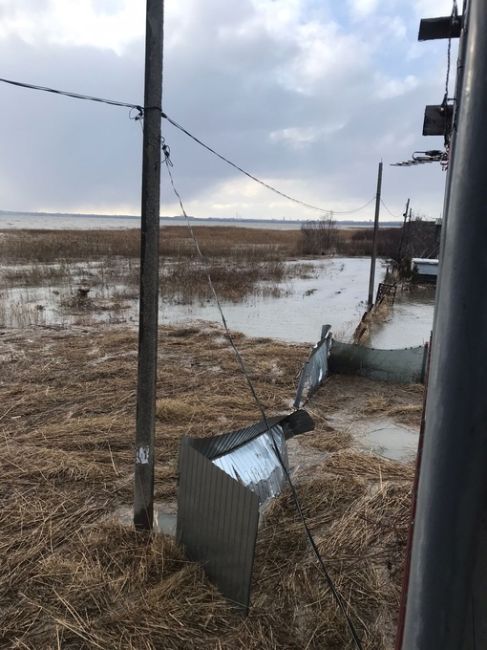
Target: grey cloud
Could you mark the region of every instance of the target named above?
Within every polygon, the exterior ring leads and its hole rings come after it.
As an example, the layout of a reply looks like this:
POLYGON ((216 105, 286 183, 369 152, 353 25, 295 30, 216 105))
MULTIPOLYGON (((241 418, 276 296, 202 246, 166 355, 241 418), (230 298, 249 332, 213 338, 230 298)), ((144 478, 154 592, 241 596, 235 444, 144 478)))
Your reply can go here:
MULTIPOLYGON (((420 137, 423 106, 436 97, 437 78, 422 66, 422 59, 401 64, 401 72, 394 77, 394 66, 387 60, 383 74, 399 81, 408 74, 418 75, 418 86, 397 97, 380 100, 378 72, 384 60, 379 47, 350 38, 350 49, 355 41, 370 54, 345 61, 336 59, 332 73, 324 72, 306 95, 283 82, 282 74, 299 60, 300 46, 296 39, 269 32, 256 18, 251 2, 210 1, 192 4, 193 11, 178 28, 180 32, 170 34, 171 25, 166 25, 168 47, 165 56, 165 110, 178 121, 243 166, 266 178, 298 179, 327 205, 332 201, 356 200, 363 203, 374 194, 376 166, 381 156, 386 163, 407 158, 415 148, 438 147, 438 143, 420 137), (313 128, 322 135, 298 148, 286 141, 269 137, 276 130, 313 128), (344 125, 339 131, 325 128, 339 123, 344 125)), ((2 208, 75 210, 88 205, 109 211, 112 206, 129 205, 134 212, 139 207, 141 138, 138 125, 128 120, 127 111, 0 86, 0 98, 5 108, 0 131, 3 155, 0 161, 2 208)), ((32 46, 13 38, 0 42, 1 75, 129 101, 143 102, 143 44, 140 39, 118 55, 103 49, 46 45, 32 46)), ((219 183, 235 178, 237 174, 166 124, 163 129, 172 151, 177 181, 187 201, 211 195, 217 203, 219 183)), ((444 178, 438 168, 403 169, 386 168, 384 194, 398 212, 408 194, 435 216, 440 208, 444 178)), ((110 1, 97 4, 97 9, 110 10, 110 1)), ((296 216, 312 216, 296 210, 296 216)))
POLYGON ((16 16, 24 12, 37 13, 43 13, 49 6, 50 0, 1 0, 0 9, 0 19, 16 16))

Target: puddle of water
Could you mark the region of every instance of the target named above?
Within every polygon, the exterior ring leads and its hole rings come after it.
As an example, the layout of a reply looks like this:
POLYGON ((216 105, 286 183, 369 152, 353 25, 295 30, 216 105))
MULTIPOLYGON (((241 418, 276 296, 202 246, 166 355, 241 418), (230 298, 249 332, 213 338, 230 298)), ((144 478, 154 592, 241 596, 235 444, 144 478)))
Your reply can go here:
POLYGON ((393 460, 406 461, 411 460, 416 455, 419 435, 418 429, 398 423, 389 417, 378 417, 364 416, 347 412, 342 412, 327 416, 331 425, 338 430, 349 431, 352 435, 358 447, 364 449, 393 460))
POLYGON ((426 287, 398 293, 389 317, 383 322, 374 325, 371 329, 371 334, 368 346, 380 349, 390 349, 419 346, 429 341, 433 323, 435 292, 435 287, 426 287))
POLYGON ((364 429, 361 433, 356 435, 355 438, 360 447, 366 449, 390 459, 397 460, 410 460, 416 455, 419 435, 417 431, 408 427, 394 423, 388 420, 368 420, 364 425, 364 429))
MULTIPOLYGON (((165 503, 154 503, 154 532, 167 535, 172 537, 176 537, 177 520, 176 505, 165 503)), ((133 509, 129 506, 120 506, 112 516, 123 525, 132 528, 133 526, 133 509)))

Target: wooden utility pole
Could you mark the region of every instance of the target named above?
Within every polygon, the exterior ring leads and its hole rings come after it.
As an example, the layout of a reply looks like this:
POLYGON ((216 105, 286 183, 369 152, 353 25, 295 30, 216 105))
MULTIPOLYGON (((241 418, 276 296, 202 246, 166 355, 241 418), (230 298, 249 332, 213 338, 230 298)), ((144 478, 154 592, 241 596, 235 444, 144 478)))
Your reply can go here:
POLYGON ((397 261, 400 266, 401 260, 402 250, 404 242, 405 236, 406 224, 409 214, 409 210, 410 200, 408 197, 406 204, 405 210, 403 214, 404 219, 403 224, 400 241, 398 252, 398 259, 397 261))
POLYGON ((141 216, 141 246, 138 368, 135 450, 134 520, 136 529, 151 530, 153 523, 154 447, 157 359, 159 275, 160 180, 161 152, 162 70, 164 0, 147 0, 144 111, 142 185, 141 216))
POLYGON ((382 161, 379 163, 378 170, 377 187, 376 198, 375 213, 374 226, 372 248, 370 274, 368 300, 368 310, 372 307, 374 300, 374 291, 375 271, 377 252, 377 240, 379 220, 381 196, 382 174, 383 164, 382 161))

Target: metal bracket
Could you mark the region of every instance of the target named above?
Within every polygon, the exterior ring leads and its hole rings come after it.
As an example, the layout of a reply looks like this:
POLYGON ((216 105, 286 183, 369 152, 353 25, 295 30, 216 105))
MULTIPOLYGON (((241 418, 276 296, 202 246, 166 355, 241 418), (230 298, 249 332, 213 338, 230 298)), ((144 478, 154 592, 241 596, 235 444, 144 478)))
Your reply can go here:
POLYGON ((426 106, 425 111, 423 127, 423 136, 442 136, 451 132, 453 113, 453 104, 441 104, 439 105, 430 105, 426 106))
POLYGON ((420 24, 418 38, 419 41, 435 40, 440 39, 455 38, 459 38, 463 23, 463 16, 458 16, 455 18, 449 16, 445 17, 431 18, 421 19, 420 24))

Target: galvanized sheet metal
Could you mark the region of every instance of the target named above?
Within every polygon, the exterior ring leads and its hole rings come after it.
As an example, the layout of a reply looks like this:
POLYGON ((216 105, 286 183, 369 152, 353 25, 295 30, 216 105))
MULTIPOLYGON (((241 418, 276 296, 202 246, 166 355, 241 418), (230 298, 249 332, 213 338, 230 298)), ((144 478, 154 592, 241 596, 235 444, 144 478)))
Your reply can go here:
POLYGON ((287 468, 286 439, 313 428, 314 422, 305 411, 299 410, 287 416, 269 419, 267 423, 261 422, 237 431, 206 439, 183 438, 180 446, 178 501, 177 540, 185 546, 189 558, 201 563, 210 579, 226 597, 246 611, 249 605, 251 577, 259 516, 259 506, 281 491, 285 478, 285 472, 276 454, 275 445, 283 462, 287 468))
POLYGON ((322 329, 322 335, 320 340, 313 348, 308 359, 303 368, 298 385, 296 396, 294 403, 295 408, 299 408, 320 386, 328 374, 328 358, 331 345, 331 336, 330 325, 324 325, 322 329))
POLYGON ((282 426, 276 425, 267 432, 255 438, 246 444, 228 453, 213 460, 213 464, 220 468, 230 476, 250 489, 258 495, 261 505, 270 498, 277 496, 281 491, 286 477, 284 470, 277 456, 275 448, 276 447, 285 466, 288 467, 287 452, 282 426))
POLYGON ((192 447, 192 439, 186 438, 182 441, 180 455, 180 475, 178 501, 177 540, 184 545, 188 557, 192 560, 202 563, 208 578, 216 585, 223 595, 245 611, 249 607, 251 579, 259 517, 259 496, 232 478, 192 447))
POLYGON ((411 348, 386 350, 369 348, 359 345, 333 341, 330 354, 329 363, 331 372, 345 374, 354 374, 378 380, 405 383, 420 383, 424 381, 424 376, 427 346, 422 346, 411 348))
POLYGON ((208 458, 212 460, 229 452, 234 450, 266 432, 268 427, 272 428, 277 425, 281 427, 284 433, 286 440, 296 435, 313 429, 314 423, 312 419, 305 410, 300 409, 286 416, 267 418, 266 422, 262 421, 239 430, 208 438, 193 439, 193 446, 208 458))

